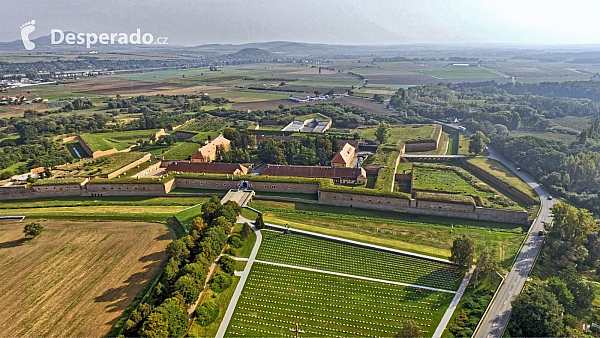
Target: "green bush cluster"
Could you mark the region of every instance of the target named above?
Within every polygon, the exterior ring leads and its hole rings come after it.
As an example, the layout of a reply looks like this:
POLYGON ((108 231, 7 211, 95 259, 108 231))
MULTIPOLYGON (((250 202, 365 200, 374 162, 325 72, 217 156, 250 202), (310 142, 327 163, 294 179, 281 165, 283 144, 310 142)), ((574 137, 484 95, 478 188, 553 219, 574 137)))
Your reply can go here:
POLYGON ((490 288, 488 284, 484 284, 473 292, 464 296, 459 313, 455 318, 448 328, 448 331, 454 335, 454 337, 471 337, 475 328, 476 328, 492 297, 494 292, 490 288))
POLYGON ((212 280, 210 286, 213 291, 217 293, 221 293, 222 292, 231 286, 232 282, 232 277, 229 275, 225 273, 217 273, 213 279, 212 280))
POLYGON ((215 321, 219 314, 219 308, 214 304, 209 302, 205 302, 200 306, 196 308, 195 312, 196 318, 196 322, 201 326, 207 326, 215 321))

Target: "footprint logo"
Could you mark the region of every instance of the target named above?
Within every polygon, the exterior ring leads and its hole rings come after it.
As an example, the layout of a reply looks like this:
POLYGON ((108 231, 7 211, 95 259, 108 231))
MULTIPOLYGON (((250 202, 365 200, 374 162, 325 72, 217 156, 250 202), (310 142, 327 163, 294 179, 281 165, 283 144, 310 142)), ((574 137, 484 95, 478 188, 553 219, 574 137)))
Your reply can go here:
POLYGON ((24 46, 26 50, 33 50, 35 47, 35 43, 29 40, 29 36, 35 29, 35 20, 31 20, 31 21, 24 24, 20 27, 21 31, 21 35, 24 46))

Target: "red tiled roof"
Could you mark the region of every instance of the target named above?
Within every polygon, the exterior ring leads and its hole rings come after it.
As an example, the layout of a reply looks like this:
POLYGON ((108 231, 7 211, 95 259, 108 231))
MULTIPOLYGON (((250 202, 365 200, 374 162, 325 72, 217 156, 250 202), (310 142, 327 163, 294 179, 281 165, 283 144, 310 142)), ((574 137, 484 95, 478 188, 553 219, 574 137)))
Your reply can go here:
POLYGON ((217 146, 228 146, 231 142, 222 135, 220 135, 212 141, 201 148, 190 158, 195 159, 201 159, 210 158, 216 151, 217 146))
POLYGON ((317 178, 355 178, 362 176, 366 177, 366 173, 363 168, 330 167, 324 166, 310 166, 288 165, 278 165, 268 164, 265 169, 261 173, 261 175, 276 176, 304 177, 317 178))
POLYGON ((179 161, 177 162, 173 162, 167 166, 166 171, 169 172, 178 172, 201 173, 229 174, 246 174, 248 170, 245 166, 237 163, 222 163, 218 162, 208 163, 202 163, 183 161, 179 161))
POLYGON ((336 153, 336 154, 331 161, 331 163, 341 163, 345 166, 346 166, 353 161, 354 155, 356 149, 351 145, 347 143, 336 153))

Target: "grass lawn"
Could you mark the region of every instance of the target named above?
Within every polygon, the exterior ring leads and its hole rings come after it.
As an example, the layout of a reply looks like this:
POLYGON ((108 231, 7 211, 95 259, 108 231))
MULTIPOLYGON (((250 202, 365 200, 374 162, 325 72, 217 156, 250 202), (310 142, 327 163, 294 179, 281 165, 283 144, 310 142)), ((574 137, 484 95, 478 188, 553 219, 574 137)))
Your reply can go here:
POLYGON ((105 151, 114 148, 120 151, 128 148, 131 146, 136 144, 139 139, 147 140, 159 130, 135 130, 133 131, 128 131, 104 133, 97 133, 81 134, 82 138, 92 151, 105 151))
MULTIPOLYGON (((185 229, 188 233, 190 229, 192 224, 192 223, 195 218, 200 217, 202 213, 201 210, 202 205, 199 204, 189 208, 181 211, 174 216, 185 229)), ((199 199, 198 203, 200 203, 208 201, 208 198, 199 199)))
POLYGON ((307 336, 357 336, 361 335, 394 336, 406 319, 414 319, 426 336, 430 336, 435 330, 453 295, 449 293, 424 290, 419 295, 415 288, 293 269, 277 267, 255 262, 226 333, 227 337, 248 336, 288 336, 297 323, 307 336))
POLYGON ((86 151, 83 148, 79 142, 80 141, 73 141, 65 143, 66 148, 68 149, 74 159, 84 158, 88 158, 90 157, 86 151))
POLYGON ((539 200, 539 198, 533 189, 533 188, 523 181, 515 174, 509 169, 501 163, 495 160, 484 158, 470 158, 468 162, 484 170, 500 180, 510 185, 530 197, 534 199, 539 200))
POLYGON ((196 153, 201 146, 200 144, 191 142, 181 142, 172 147, 161 155, 165 160, 187 160, 195 153, 196 153))
POLYGON ((145 153, 135 152, 120 152, 100 157, 84 162, 77 162, 61 168, 61 170, 72 171, 79 170, 79 176, 85 176, 104 175, 112 173, 119 169, 120 169, 133 162, 140 159, 146 155, 145 153))
POLYGON ((7 175, 11 175, 6 177, 8 177, 22 173, 27 172, 27 163, 25 162, 18 162, 4 169, 0 170, 0 175, 4 174, 7 175))
POLYGON ((313 237, 295 234, 286 234, 280 231, 262 230, 263 239, 257 256, 258 260, 348 274, 431 287, 455 291, 458 287, 464 271, 458 267, 453 265, 414 257, 405 255, 364 248, 313 237))
POLYGON ((454 194, 458 194, 464 196, 478 197, 484 207, 519 210, 521 209, 518 204, 462 169, 449 166, 437 166, 433 167, 427 166, 415 166, 413 169, 413 189, 424 191, 430 191, 454 194), (470 179, 464 178, 466 174, 470 179), (464 175, 458 173, 464 172, 464 175))
POLYGON ((469 145, 470 141, 468 136, 465 134, 461 133, 459 137, 459 145, 458 154, 461 155, 469 155, 469 145))
POLYGON ((177 129, 179 131, 201 132, 214 131, 218 131, 223 129, 229 125, 226 119, 219 117, 215 117, 210 115, 204 114, 204 116, 197 119, 191 120, 187 122, 177 129))
POLYGON ((119 206, 88 206, 66 207, 31 208, 17 209, 0 209, 0 215, 25 215, 29 218, 68 220, 91 220, 98 221, 113 220, 134 221, 157 222, 165 222, 170 217, 181 210, 183 206, 163 206, 159 208, 155 206, 119 206))
MULTIPOLYGON (((401 140, 423 140, 431 138, 434 132, 435 128, 440 127, 435 125, 407 125, 405 126, 394 126, 389 129, 389 138, 387 143, 395 143, 401 140)), ((360 128, 359 133, 361 138, 371 140, 375 140, 375 131, 377 127, 371 127, 367 128, 360 128)))
POLYGON ((265 222, 280 225, 288 223, 294 228, 340 237, 417 253, 449 259, 453 239, 464 234, 475 241, 477 253, 487 248, 492 252, 505 267, 509 267, 520 246, 524 236, 520 227, 514 225, 490 224, 486 224, 476 221, 401 214, 393 215, 389 213, 385 215, 377 211, 356 209, 338 208, 330 206, 264 201, 254 200, 250 206, 263 212, 265 222), (488 230, 490 225, 494 231, 488 230))

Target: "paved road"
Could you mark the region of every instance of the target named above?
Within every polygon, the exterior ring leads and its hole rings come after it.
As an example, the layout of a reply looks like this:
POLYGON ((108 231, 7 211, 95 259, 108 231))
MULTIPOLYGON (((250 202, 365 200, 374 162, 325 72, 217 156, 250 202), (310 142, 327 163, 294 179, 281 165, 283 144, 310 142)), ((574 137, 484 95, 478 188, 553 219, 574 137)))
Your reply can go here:
MULTIPOLYGON (((530 176, 520 171, 509 161, 491 148, 489 148, 489 158, 497 160, 502 163, 532 187, 540 197, 541 201, 541 206, 539 215, 531 227, 524 243, 511 270, 507 276, 487 314, 483 319, 479 327, 473 337, 484 338, 501 337, 505 330, 510 317, 512 300, 521 292, 543 244, 543 236, 538 235, 539 230, 543 230, 543 223, 551 223, 552 219, 550 208, 555 204, 555 200, 548 200, 549 193, 530 176)), ((458 126, 444 123, 440 123, 453 128, 458 129, 458 126)))
POLYGON ((543 229, 543 223, 552 223, 551 208, 555 203, 555 200, 548 200, 549 193, 532 178, 528 175, 520 171, 511 163, 490 148, 490 155, 487 157, 495 159, 501 162, 509 168, 534 189, 541 199, 541 206, 539 215, 530 229, 525 242, 511 270, 506 278, 486 316, 483 318, 479 328, 475 334, 475 337, 501 337, 505 330, 511 313, 511 303, 514 297, 520 293, 528 277, 543 243, 543 236, 539 236, 538 232, 543 229))

